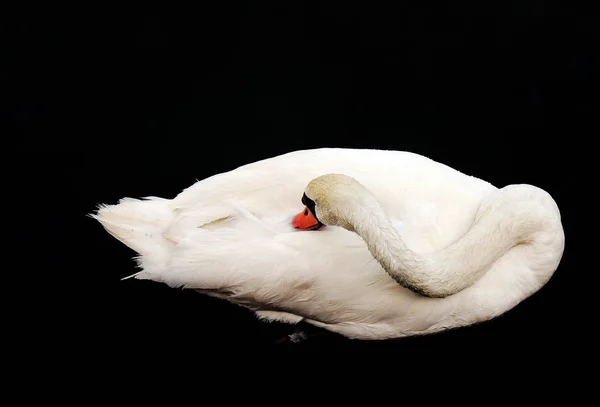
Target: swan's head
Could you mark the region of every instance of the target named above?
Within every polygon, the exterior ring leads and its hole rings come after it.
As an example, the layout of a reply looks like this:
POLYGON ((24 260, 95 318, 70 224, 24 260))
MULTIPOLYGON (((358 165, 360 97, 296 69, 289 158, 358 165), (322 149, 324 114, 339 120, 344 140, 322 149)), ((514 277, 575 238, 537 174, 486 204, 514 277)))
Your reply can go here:
POLYGON ((371 196, 363 186, 354 179, 348 176, 340 174, 326 174, 313 179, 307 186, 302 197, 302 202, 305 206, 304 210, 295 216, 292 221, 292 225, 297 229, 310 230, 317 230, 326 225, 340 226, 349 230, 353 230, 350 219, 360 206, 364 206, 366 197, 371 196))

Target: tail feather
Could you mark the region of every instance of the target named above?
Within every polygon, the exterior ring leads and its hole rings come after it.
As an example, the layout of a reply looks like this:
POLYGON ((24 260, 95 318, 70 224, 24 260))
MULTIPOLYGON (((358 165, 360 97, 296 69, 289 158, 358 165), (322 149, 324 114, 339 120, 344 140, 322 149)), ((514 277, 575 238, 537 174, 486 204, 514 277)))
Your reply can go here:
POLYGON ((160 264, 167 260, 168 248, 173 244, 163 237, 163 233, 174 216, 169 207, 169 200, 155 197, 148 197, 143 199, 124 198, 114 205, 100 205, 95 213, 89 215, 100 222, 108 233, 143 257, 155 264, 160 264))

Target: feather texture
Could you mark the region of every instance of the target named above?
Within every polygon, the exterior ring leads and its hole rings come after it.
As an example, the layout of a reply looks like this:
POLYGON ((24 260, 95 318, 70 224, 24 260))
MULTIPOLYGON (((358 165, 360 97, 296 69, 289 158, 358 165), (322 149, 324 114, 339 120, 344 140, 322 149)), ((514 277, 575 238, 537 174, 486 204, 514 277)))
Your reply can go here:
MULTIPOLYGON (((262 319, 296 323, 302 320, 352 338, 367 339, 384 339, 431 333, 489 320, 507 311, 540 289, 557 269, 564 249, 564 235, 558 208, 550 195, 534 187, 522 193, 530 193, 535 188, 534 204, 507 213, 502 205, 496 205, 505 190, 414 153, 394 151, 324 148, 295 152, 253 163, 197 182, 172 199, 151 198, 140 200, 126 198, 115 205, 102 205, 93 216, 116 238, 137 252, 141 271, 134 277, 192 289, 245 306, 262 319), (374 195, 395 230, 410 250, 423 255, 447 248, 470 231, 478 217, 526 216, 533 211, 544 213, 543 224, 535 240, 516 245, 489 264, 479 278, 460 292, 444 298, 430 298, 415 293, 401 286, 386 273, 359 235, 336 225, 316 231, 298 231, 289 222, 303 207, 300 201, 304 190, 312 179, 327 173, 345 174, 356 179, 374 195)), ((494 239, 474 243, 471 257, 494 249, 494 239)), ((454 267, 464 259, 448 257, 454 267)), ((489 229, 491 234, 504 231, 489 229)))

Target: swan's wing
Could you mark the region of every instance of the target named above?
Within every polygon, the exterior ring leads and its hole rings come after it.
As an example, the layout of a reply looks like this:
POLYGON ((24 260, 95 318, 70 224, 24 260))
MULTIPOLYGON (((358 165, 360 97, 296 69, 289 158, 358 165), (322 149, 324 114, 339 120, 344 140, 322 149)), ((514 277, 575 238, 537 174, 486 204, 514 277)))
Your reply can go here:
POLYGON ((284 160, 280 157, 275 157, 242 166, 231 171, 215 175, 198 182, 183 191, 172 201, 171 208, 177 210, 204 205, 219 204, 225 201, 237 201, 240 205, 250 209, 254 208, 261 209, 261 213, 276 212, 281 209, 281 203, 299 207, 304 188, 313 175, 308 168, 302 165, 302 160, 284 160))
POLYGON ((213 207, 230 203, 281 232, 287 232, 291 218, 302 208, 301 199, 304 189, 311 179, 326 173, 343 173, 354 177, 366 186, 378 198, 392 222, 402 222, 409 235, 414 236, 417 251, 427 251, 441 248, 455 240, 467 230, 482 198, 495 188, 485 181, 466 175, 449 167, 417 154, 407 152, 326 148, 313 150, 299 151, 245 165, 231 171, 213 176, 196 183, 180 193, 171 203, 171 208, 176 214, 205 207, 213 207))

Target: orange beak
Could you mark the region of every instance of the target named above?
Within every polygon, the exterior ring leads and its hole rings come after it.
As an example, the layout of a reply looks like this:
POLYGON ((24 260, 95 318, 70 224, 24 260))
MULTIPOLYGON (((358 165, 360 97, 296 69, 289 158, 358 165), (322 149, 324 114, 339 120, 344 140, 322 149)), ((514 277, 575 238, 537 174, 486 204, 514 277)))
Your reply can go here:
POLYGON ((298 229, 307 230, 314 230, 319 229, 322 225, 306 206, 305 209, 294 217, 291 222, 293 227, 298 229))

